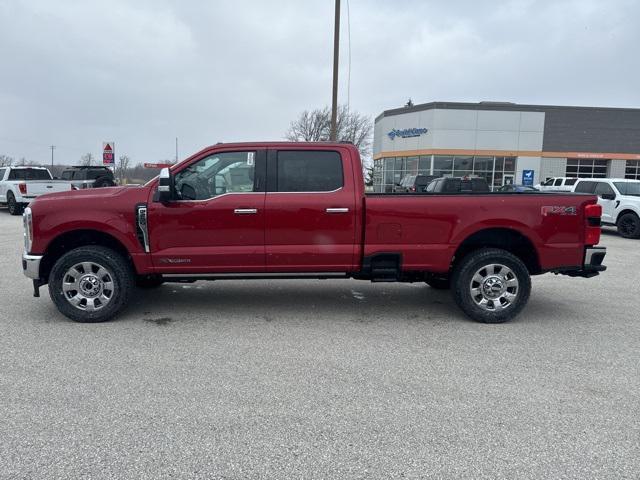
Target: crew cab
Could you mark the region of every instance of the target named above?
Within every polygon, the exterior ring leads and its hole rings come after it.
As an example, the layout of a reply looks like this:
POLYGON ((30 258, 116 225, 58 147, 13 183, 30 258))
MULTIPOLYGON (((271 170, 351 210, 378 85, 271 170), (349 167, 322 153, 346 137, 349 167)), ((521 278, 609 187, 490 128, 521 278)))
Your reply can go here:
POLYGON ((552 177, 547 179, 540 184, 536 185, 535 189, 536 188, 541 191, 548 192, 571 192, 578 179, 574 177, 552 177))
POLYGON ((21 166, 16 167, 6 167, 0 168, 0 204, 6 204, 11 215, 20 215, 26 205, 40 195, 48 193, 66 191, 72 190, 69 182, 54 180, 48 169, 43 167, 21 166))
POLYGON ((574 186, 574 192, 594 194, 598 196, 598 202, 602 207, 602 224, 616 226, 619 234, 626 238, 640 238, 640 180, 622 179, 582 179, 574 186))
POLYGON ((605 247, 599 247, 601 210, 595 195, 482 193, 464 194, 365 194, 360 157, 354 145, 342 143, 221 143, 205 149, 160 174, 144 186, 89 189, 49 195, 35 201, 24 213, 25 234, 24 273, 33 280, 35 297, 41 285, 48 284, 50 296, 61 313, 78 322, 96 322, 113 318, 125 305, 136 285, 155 288, 165 282, 192 282, 197 280, 303 278, 369 280, 375 282, 424 282, 436 288, 452 288, 456 303, 473 320, 490 323, 504 322, 516 316, 526 305, 531 289, 530 276, 551 272, 589 278, 604 270, 605 247))

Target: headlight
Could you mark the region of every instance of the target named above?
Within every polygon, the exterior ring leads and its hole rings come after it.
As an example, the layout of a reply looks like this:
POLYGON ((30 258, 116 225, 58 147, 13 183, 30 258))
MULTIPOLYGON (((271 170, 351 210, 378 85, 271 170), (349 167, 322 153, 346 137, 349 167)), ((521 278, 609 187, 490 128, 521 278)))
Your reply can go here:
POLYGON ((26 207, 23 214, 24 236, 24 244, 26 253, 30 253, 32 245, 33 235, 33 229, 32 212, 30 207, 26 207))

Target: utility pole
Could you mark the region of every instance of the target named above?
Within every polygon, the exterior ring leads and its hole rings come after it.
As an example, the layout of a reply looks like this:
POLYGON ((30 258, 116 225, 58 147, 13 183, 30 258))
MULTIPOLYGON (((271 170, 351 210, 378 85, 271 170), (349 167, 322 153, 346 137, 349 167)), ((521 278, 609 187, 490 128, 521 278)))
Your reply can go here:
POLYGON ((53 168, 54 162, 54 149, 56 148, 55 145, 51 145, 49 148, 51 149, 51 165, 53 168))
POLYGON ((339 45, 340 23, 340 0, 335 0, 335 10, 334 33, 334 47, 333 70, 333 80, 332 103, 330 139, 332 141, 337 141, 337 125, 338 81, 339 55, 339 45))
POLYGON ((178 137, 176 137, 175 140, 175 161, 177 164, 178 160, 178 137))

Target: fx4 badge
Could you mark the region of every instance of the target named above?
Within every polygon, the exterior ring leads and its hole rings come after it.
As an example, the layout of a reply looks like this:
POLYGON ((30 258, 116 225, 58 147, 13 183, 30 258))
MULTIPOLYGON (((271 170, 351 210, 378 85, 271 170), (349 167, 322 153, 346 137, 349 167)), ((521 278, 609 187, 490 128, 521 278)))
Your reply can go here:
POLYGON ((541 206, 541 212, 542 216, 557 215, 567 216, 568 215, 574 216, 577 215, 577 208, 574 206, 541 206))

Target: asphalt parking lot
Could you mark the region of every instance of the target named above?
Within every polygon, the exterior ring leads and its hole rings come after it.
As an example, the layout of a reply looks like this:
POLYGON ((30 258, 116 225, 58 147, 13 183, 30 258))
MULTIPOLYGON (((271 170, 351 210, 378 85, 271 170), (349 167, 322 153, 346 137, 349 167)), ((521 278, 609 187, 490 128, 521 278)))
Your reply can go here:
POLYGON ((22 221, 0 209, 0 478, 490 478, 639 478, 640 465, 640 241, 624 240, 611 231, 604 234, 602 244, 608 246, 607 273, 590 280, 547 275, 534 278, 530 304, 517 321, 502 325, 481 325, 464 318, 446 292, 431 290, 427 285, 380 284, 352 281, 236 281, 163 286, 154 292, 139 292, 130 308, 116 321, 102 324, 75 324, 58 313, 43 287, 41 299, 33 298, 30 282, 21 273, 22 221))

